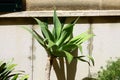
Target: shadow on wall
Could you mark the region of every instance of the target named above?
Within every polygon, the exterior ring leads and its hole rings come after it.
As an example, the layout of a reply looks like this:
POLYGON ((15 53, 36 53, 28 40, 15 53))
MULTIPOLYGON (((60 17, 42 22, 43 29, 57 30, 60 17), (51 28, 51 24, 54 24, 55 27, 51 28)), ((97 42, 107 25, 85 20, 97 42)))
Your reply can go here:
MULTIPOLYGON (((57 80, 75 80, 75 76, 76 76, 76 70, 77 70, 77 60, 76 59, 71 62, 69 65, 64 58, 59 58, 59 61, 57 61, 55 58, 53 62, 53 68, 54 68, 57 78, 57 80), (65 65, 66 65, 66 74, 65 74, 65 65), (65 75, 67 75, 65 76, 65 75)), ((73 53, 74 54, 74 56, 78 55, 78 50, 75 50, 73 53)))

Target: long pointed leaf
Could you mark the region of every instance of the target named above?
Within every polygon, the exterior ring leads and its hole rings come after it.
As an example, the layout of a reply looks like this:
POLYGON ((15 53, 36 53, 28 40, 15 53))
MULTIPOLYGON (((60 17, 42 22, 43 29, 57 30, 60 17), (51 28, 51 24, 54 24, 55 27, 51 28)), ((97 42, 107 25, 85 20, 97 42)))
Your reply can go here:
POLYGON ((89 31, 85 32, 73 38, 68 42, 70 43, 77 44, 78 45, 84 42, 94 36, 94 34, 90 34, 87 32, 89 31))
POLYGON ((38 23, 41 30, 46 39, 50 39, 50 40, 54 41, 54 38, 52 34, 45 23, 36 18, 34 18, 37 22, 38 23))
POLYGON ((65 45, 60 45, 62 46, 58 49, 63 50, 70 52, 75 51, 73 50, 77 49, 77 46, 74 44, 69 44, 65 45))
POLYGON ((10 71, 14 69, 16 65, 17 67, 17 64, 16 64, 11 64, 11 66, 10 64, 6 70, 10 70, 10 71))
POLYGON ((54 33, 55 39, 57 39, 58 40, 61 34, 62 26, 60 21, 58 17, 57 18, 56 10, 54 10, 54 15, 53 19, 54 27, 54 33))
POLYGON ((77 46, 79 49, 81 53, 83 53, 82 46, 81 45, 77 45, 77 46))
POLYGON ((65 27, 67 28, 64 28, 59 39, 56 44, 59 45, 63 44, 66 40, 66 38, 68 38, 72 36, 73 29, 73 25, 71 24, 70 24, 65 27))
POLYGON ((92 63, 94 67, 94 60, 92 56, 79 56, 77 57, 73 57, 76 58, 81 61, 83 62, 87 62, 90 66, 90 62, 82 58, 85 57, 87 57, 92 63))
POLYGON ((94 34, 89 34, 85 36, 78 44, 80 44, 88 40, 94 36, 94 34))
POLYGON ((87 34, 88 36, 88 31, 87 31, 85 32, 84 32, 81 34, 77 36, 76 36, 69 41, 71 43, 76 43, 78 40, 84 38, 87 34))
POLYGON ((81 58, 78 58, 79 61, 80 59, 80 61, 88 63, 90 65, 89 61, 86 60, 81 58))
POLYGON ((0 73, 4 72, 6 64, 7 63, 2 63, 0 67, 0 73))
POLYGON ((90 66, 90 62, 82 58, 87 57, 85 56, 79 56, 77 57, 73 57, 76 58, 81 61, 84 62, 88 63, 90 66))
POLYGON ((43 44, 45 43, 45 39, 41 38, 43 37, 41 36, 33 29, 32 30, 37 37, 38 37, 40 42, 43 44))
POLYGON ((55 45, 56 45, 53 41, 49 40, 48 41, 48 48, 50 48, 55 45))
POLYGON ((57 45, 63 44, 66 40, 66 38, 68 38, 72 36, 73 32, 73 28, 76 22, 78 21, 79 17, 73 21, 69 24, 68 24, 63 27, 62 32, 60 38, 57 42, 57 45))
POLYGON ((18 74, 17 74, 10 80, 17 80, 18 76, 18 74))
POLYGON ((26 27, 23 27, 24 29, 31 33, 36 40, 44 47, 45 47, 43 38, 41 37, 40 39, 40 35, 39 37, 37 33, 36 35, 36 32, 26 27))
POLYGON ((63 51, 65 54, 69 64, 70 64, 73 59, 74 58, 72 54, 66 51, 63 51))
POLYGON ((95 65, 94 60, 95 59, 91 56, 87 56, 90 60, 92 62, 93 66, 95 65))
POLYGON ((29 76, 30 75, 26 75, 22 76, 20 80, 28 80, 29 76))
POLYGON ((76 24, 80 17, 77 17, 73 22, 74 26, 76 24))

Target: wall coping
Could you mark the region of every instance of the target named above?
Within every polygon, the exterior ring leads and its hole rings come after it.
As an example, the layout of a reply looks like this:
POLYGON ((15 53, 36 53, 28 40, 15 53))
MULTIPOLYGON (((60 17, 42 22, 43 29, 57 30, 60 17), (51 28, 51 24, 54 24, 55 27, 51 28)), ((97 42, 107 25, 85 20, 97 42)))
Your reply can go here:
MULTIPOLYGON (((87 17, 102 16, 120 16, 120 10, 79 10, 73 11, 75 10, 71 11, 62 11, 58 10, 57 12, 59 17, 77 17, 78 16, 87 17)), ((53 11, 23 11, 21 12, 4 13, 0 13, 0 18, 10 18, 25 17, 52 17, 53 15, 53 11)))

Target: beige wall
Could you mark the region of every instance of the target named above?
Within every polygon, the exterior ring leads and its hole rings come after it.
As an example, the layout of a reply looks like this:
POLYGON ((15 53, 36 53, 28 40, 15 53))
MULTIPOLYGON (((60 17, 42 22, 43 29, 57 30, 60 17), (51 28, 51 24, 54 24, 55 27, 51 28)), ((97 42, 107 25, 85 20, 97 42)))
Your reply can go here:
MULTIPOLYGON (((45 75, 44 75, 46 59, 46 53, 44 49, 35 41, 37 40, 33 40, 30 34, 26 31, 20 27, 24 25, 1 25, 0 28, 0 59, 5 59, 7 60, 11 58, 14 58, 14 62, 18 64, 18 65, 17 69, 20 70, 22 70, 21 69, 26 71, 26 73, 30 74, 30 76, 29 80, 44 80, 45 75)), ((120 32, 120 24, 119 22, 115 23, 116 22, 112 23, 107 22, 105 23, 93 23, 92 26, 92 31, 96 36, 89 42, 85 42, 83 45, 83 49, 85 54, 92 53, 95 60, 95 66, 88 67, 88 64, 80 62, 78 62, 76 75, 75 80, 80 80, 84 77, 88 76, 89 70, 90 69, 92 75, 96 76, 95 75, 100 68, 100 67, 105 65, 107 60, 111 57, 113 58, 118 57, 120 57, 120 40, 119 36, 120 32)), ((87 30, 90 28, 90 23, 78 23, 75 27, 74 31, 74 35, 78 35, 78 34, 87 30)), ((54 70, 52 68, 51 80, 57 80, 56 77, 54 70)), ((34 29, 38 31, 39 31, 38 27, 34 25, 34 29)), ((27 26, 31 28, 33 25, 28 24, 27 26)), ((75 68, 72 68, 70 72, 72 73, 72 70, 75 68)), ((69 75, 70 79, 72 76, 70 76, 72 74, 69 74, 69 75)), ((53 25, 50 25, 50 29, 51 27, 53 25)), ((70 80, 69 78, 68 80, 70 80)))
MULTIPOLYGON (((22 70, 26 71, 26 73, 30 75, 31 77, 32 75, 32 62, 31 64, 32 60, 30 58, 32 54, 32 48, 31 50, 32 42, 32 36, 21 28, 19 27, 24 25, 0 25, 0 60, 3 60, 8 61, 13 58, 14 59, 14 63, 17 64, 18 64, 17 69, 18 70, 22 70)), ((31 78, 30 76, 30 80, 32 80, 31 78)), ((28 27, 30 27, 29 24, 28 27)))
POLYGON ((96 36, 93 38, 93 48, 92 52, 95 60, 95 67, 92 67, 91 69, 91 73, 93 74, 97 72, 95 71, 98 71, 100 67, 101 66, 105 66, 106 63, 110 58, 115 59, 118 57, 119 59, 120 57, 120 36, 119 38, 120 32, 120 23, 105 23, 103 24, 93 24, 93 31, 96 36))

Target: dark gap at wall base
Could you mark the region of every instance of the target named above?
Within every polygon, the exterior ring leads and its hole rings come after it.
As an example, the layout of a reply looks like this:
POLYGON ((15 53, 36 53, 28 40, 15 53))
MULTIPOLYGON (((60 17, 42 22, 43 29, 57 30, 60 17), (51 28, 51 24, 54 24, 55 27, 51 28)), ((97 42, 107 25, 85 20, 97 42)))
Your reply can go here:
MULTIPOLYGON (((100 23, 120 23, 120 16, 116 16, 106 17, 102 16, 104 17, 80 17, 79 21, 77 22, 78 24, 85 23, 83 24, 93 23, 97 23, 95 24, 100 23)), ((33 18, 27 17, 21 17, 23 18, 19 17, 17 18, 0 18, 0 25, 26 25, 33 24, 37 24, 33 18)), ((42 21, 45 21, 47 18, 50 25, 51 24, 53 23, 52 20, 53 22, 52 17, 45 17, 43 18, 38 18, 42 21)), ((77 17, 66 17, 68 18, 64 17, 65 18, 66 18, 65 24, 66 22, 66 24, 70 22, 76 18, 77 17)), ((63 17, 60 17, 60 21, 62 18, 63 17)))

